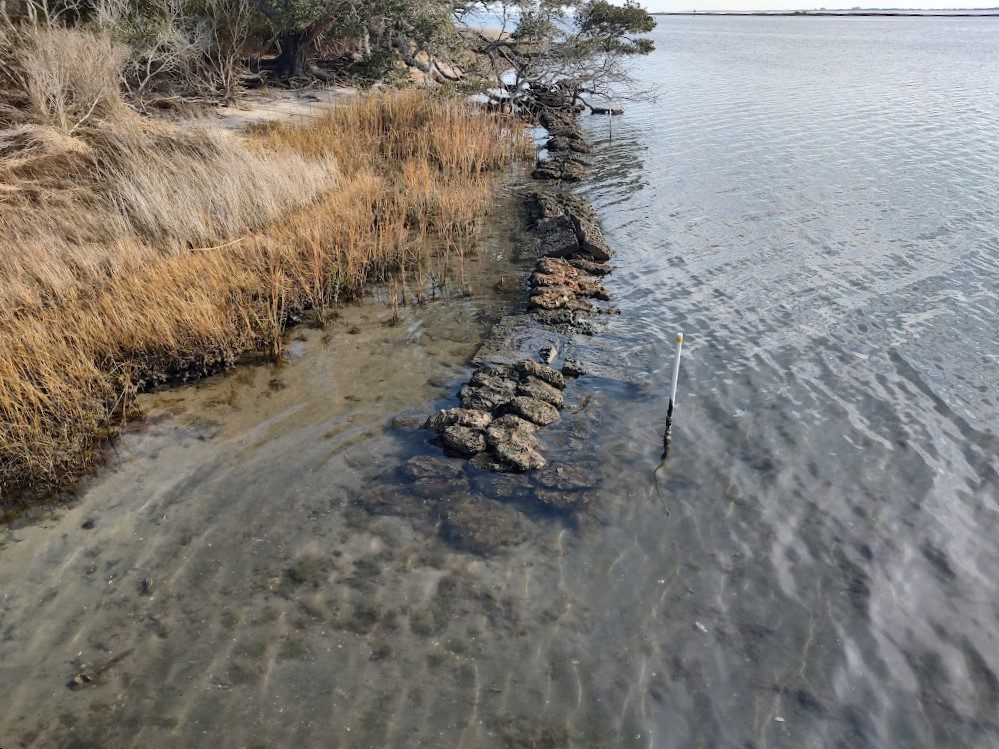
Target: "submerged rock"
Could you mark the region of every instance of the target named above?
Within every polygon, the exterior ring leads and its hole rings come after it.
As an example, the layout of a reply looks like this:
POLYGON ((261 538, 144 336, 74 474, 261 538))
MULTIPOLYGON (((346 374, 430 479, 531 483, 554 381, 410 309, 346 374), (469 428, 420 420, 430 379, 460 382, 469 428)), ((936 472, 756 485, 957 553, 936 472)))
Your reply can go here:
POLYGON ((435 513, 439 524, 439 534, 442 539, 456 548, 481 555, 489 555, 497 552, 500 548, 521 542, 526 536, 526 522, 516 510, 497 501, 478 495, 471 495, 454 499, 441 505, 435 513))
POLYGON ((547 463, 541 454, 535 449, 527 448, 511 443, 501 443, 492 449, 497 458, 503 463, 519 471, 536 470, 544 467, 547 463))
POLYGON ((561 369, 561 373, 566 377, 577 378, 587 374, 587 370, 583 364, 577 360, 570 359, 566 359, 561 369))
POLYGON ((536 398, 525 396, 517 396, 511 400, 507 407, 511 412, 540 426, 545 426, 559 420, 558 410, 551 404, 536 398))
POLYGON ((580 509, 588 503, 588 495, 582 492, 574 491, 565 492, 563 491, 539 490, 536 494, 537 500, 542 504, 552 509, 562 512, 567 512, 580 509))
POLYGON ((472 455, 483 451, 486 447, 486 440, 483 431, 462 426, 450 426, 443 430, 441 438, 445 446, 464 455, 472 455))
POLYGON ((457 477, 462 471, 461 465, 452 461, 437 456, 416 456, 408 461, 406 465, 407 473, 415 479, 420 479, 436 477, 457 477))

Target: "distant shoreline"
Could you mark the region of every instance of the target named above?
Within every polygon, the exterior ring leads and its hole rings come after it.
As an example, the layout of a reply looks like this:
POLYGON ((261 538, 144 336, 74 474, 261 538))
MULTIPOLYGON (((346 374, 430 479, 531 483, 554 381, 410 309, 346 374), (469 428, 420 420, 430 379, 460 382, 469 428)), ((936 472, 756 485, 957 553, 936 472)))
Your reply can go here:
POLYGON ((915 11, 861 10, 825 11, 685 11, 652 13, 653 16, 766 16, 789 17, 914 17, 943 18, 966 17, 970 18, 999 17, 999 9, 984 9, 978 12, 949 11, 945 12, 915 11))

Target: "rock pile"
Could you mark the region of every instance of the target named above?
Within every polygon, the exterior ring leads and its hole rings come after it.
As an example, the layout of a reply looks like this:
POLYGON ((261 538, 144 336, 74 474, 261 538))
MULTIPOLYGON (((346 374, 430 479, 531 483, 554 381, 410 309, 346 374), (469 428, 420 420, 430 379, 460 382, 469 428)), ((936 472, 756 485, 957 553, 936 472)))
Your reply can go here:
POLYGON ((449 452, 466 457, 476 457, 483 467, 505 471, 521 471, 542 468, 547 463, 539 451, 540 443, 535 434, 537 429, 556 422, 564 405, 565 378, 558 370, 531 360, 524 360, 515 364, 487 364, 476 370, 465 387, 459 393, 460 407, 442 410, 428 417, 424 427, 437 433, 440 444, 449 452))
MULTIPOLYGON (((586 317, 601 310, 591 300, 610 300, 600 278, 609 273, 610 250, 589 202, 562 189, 562 183, 575 182, 585 176, 586 156, 592 149, 577 121, 578 110, 568 106, 554 106, 539 100, 538 120, 548 132, 547 159, 539 160, 532 175, 545 184, 529 191, 524 200, 530 232, 534 235, 536 262, 528 281, 530 289, 528 307, 536 323, 565 334, 594 332, 586 317)), ((566 359, 562 372, 528 359, 516 364, 488 363, 476 370, 458 395, 461 406, 439 411, 428 418, 424 426, 437 434, 436 440, 448 453, 473 459, 478 465, 498 471, 525 471, 543 468, 547 463, 540 453, 537 430, 558 420, 564 401, 565 376, 578 377, 586 371, 581 363, 566 359)), ((551 362, 559 355, 556 345, 544 347, 541 357, 551 362)), ((555 89, 551 93, 553 101, 565 94, 555 89)))
POLYGON ((540 114, 539 120, 548 132, 549 139, 546 145, 547 158, 538 160, 532 175, 535 179, 563 182, 578 182, 585 178, 588 162, 585 156, 592 150, 583 133, 572 110, 546 110, 540 114))

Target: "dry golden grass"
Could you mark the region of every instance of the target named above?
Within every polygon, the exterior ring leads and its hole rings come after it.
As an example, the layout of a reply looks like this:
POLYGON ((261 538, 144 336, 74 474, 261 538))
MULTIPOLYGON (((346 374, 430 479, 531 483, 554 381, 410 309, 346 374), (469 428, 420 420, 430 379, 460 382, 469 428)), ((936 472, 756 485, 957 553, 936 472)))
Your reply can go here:
POLYGON ((361 98, 337 107, 316 125, 272 125, 242 139, 222 132, 150 122, 103 96, 99 117, 81 117, 80 104, 64 107, 43 92, 26 97, 31 107, 50 108, 56 115, 0 120, 0 406, 0 498, 65 485, 96 458, 101 441, 111 436, 138 390, 168 378, 209 371, 252 349, 280 352, 281 333, 290 312, 308 307, 322 312, 390 270, 417 265, 427 254, 460 253, 469 245, 492 190, 496 171, 523 153, 524 140, 512 124, 461 103, 414 91, 361 98))

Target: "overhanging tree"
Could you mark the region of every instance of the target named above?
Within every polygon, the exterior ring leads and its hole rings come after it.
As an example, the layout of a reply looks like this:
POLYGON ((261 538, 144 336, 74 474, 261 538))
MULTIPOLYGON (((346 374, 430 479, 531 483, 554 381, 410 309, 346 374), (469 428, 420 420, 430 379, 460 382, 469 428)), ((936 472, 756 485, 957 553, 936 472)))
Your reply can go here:
MULTIPOLYGON (((499 6, 505 27, 491 36, 473 29, 472 33, 478 38, 477 52, 489 58, 495 75, 506 78, 506 101, 514 107, 529 107, 547 104, 554 106, 588 104, 588 98, 610 98, 635 95, 627 63, 629 58, 650 53, 654 49, 652 41, 642 35, 654 29, 656 20, 633 0, 627 0, 624 5, 615 5, 605 0, 584 0, 570 3, 541 0, 510 0, 499 6)), ((461 23, 484 7, 496 12, 494 3, 476 6, 463 5, 455 13, 461 23)))

